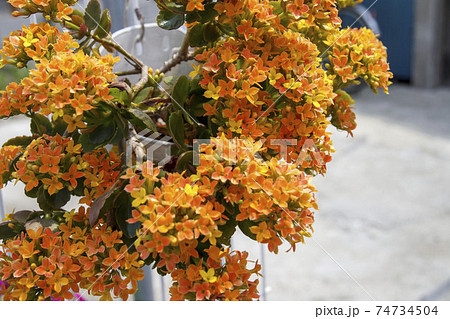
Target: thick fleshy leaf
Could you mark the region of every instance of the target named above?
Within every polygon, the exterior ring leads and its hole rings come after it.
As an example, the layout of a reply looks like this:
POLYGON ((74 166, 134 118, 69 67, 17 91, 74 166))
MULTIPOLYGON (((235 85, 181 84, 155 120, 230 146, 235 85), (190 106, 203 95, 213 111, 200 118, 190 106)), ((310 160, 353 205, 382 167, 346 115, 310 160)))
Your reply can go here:
POLYGON ((168 127, 171 135, 178 147, 182 149, 186 149, 186 146, 184 141, 185 139, 185 132, 183 116, 180 110, 171 114, 169 117, 168 123, 169 127, 168 127))
POLYGON ((157 22, 158 26, 164 29, 168 30, 172 30, 177 29, 183 25, 185 20, 184 19, 184 15, 182 14, 173 13, 173 12, 166 10, 161 10, 157 17, 157 22))
POLYGON ((138 104, 144 101, 148 98, 150 93, 153 89, 152 87, 147 87, 138 92, 140 93, 138 93, 135 97, 134 96, 133 103, 138 104))
POLYGON ((104 207, 106 200, 114 193, 116 184, 114 184, 112 188, 100 196, 92 203, 89 215, 89 221, 92 228, 96 223, 100 215, 100 210, 104 207))
POLYGON ((251 239, 256 240, 256 234, 255 234, 250 231, 250 227, 255 226, 258 224, 249 220, 245 220, 243 221, 239 221, 238 224, 239 229, 248 237, 251 239))
POLYGON ((26 146, 30 144, 33 139, 31 136, 19 136, 8 140, 7 142, 2 145, 4 146, 26 146))
POLYGON ((24 224, 28 221, 29 217, 35 212, 28 210, 22 210, 20 211, 16 211, 13 215, 13 219, 18 222, 22 224, 24 224))
POLYGON ((178 157, 177 161, 176 166, 177 171, 183 171, 188 169, 188 165, 193 163, 194 156, 194 152, 192 151, 186 151, 178 157))
POLYGON ((32 133, 41 135, 44 134, 50 134, 52 131, 52 125, 49 119, 46 117, 40 114, 33 114, 31 118, 30 127, 30 129, 32 133))
POLYGON ((212 23, 208 23, 205 27, 203 31, 203 37, 206 42, 213 42, 217 40, 219 38, 221 34, 218 28, 212 23))
POLYGON ((145 127, 153 132, 157 132, 157 128, 155 123, 154 122, 151 117, 141 110, 137 108, 131 108, 128 110, 131 115, 142 123, 145 127))
POLYGON ((112 22, 111 21, 111 17, 110 13, 108 9, 107 9, 103 11, 103 12, 100 19, 99 25, 94 33, 94 35, 99 36, 97 37, 103 38, 107 36, 110 33, 111 29, 112 22))
POLYGON ((101 8, 100 4, 98 0, 91 0, 88 4, 85 11, 85 23, 87 27, 91 30, 94 30, 98 25, 100 21, 101 13, 101 8))
POLYGON ((207 44, 207 43, 204 39, 203 35, 205 26, 204 24, 195 24, 191 29, 189 33, 189 45, 192 47, 201 47, 207 44))
POLYGON ((136 237, 136 232, 141 228, 141 222, 131 224, 126 221, 132 217, 132 212, 133 208, 131 204, 131 200, 126 192, 123 192, 119 194, 114 203, 116 222, 119 227, 123 232, 126 237, 131 238, 136 237))
POLYGON ((175 84, 174 87, 172 94, 172 102, 176 108, 182 109, 184 105, 184 104, 188 98, 190 89, 190 82, 188 78, 183 75, 178 78, 178 79, 175 84))
POLYGON ((0 223, 0 240, 5 240, 14 238, 18 233, 16 230, 10 227, 10 224, 17 226, 19 224, 10 222, 3 222, 5 223, 0 223))

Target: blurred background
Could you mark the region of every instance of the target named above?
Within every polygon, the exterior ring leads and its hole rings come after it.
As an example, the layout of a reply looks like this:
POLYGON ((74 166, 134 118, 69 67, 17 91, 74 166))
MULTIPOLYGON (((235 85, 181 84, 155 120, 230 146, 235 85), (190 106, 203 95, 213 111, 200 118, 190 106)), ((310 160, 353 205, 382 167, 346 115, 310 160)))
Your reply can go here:
MULTIPOLYGON (((316 215, 315 235, 293 253, 281 249, 278 255, 270 254, 266 249, 238 234, 233 239, 233 248, 247 250, 252 258, 263 263, 264 276, 261 287, 264 300, 450 300, 450 209, 448 188, 450 184, 450 33, 450 0, 367 0, 363 3, 369 10, 364 16, 369 20, 369 16, 377 22, 381 38, 388 50, 389 60, 395 79, 388 95, 374 95, 365 87, 354 93, 358 127, 352 138, 341 132, 333 131, 336 152, 325 177, 316 177, 320 210, 316 215)), ((114 21, 113 32, 138 24, 133 10, 137 7, 141 8, 147 22, 155 22, 157 10, 152 0, 102 0, 103 5, 110 9, 114 21)), ((149 276, 141 282, 142 292, 135 298, 141 300, 167 300, 170 278, 160 278, 148 269, 149 276)), ((19 209, 30 209, 35 204, 24 196, 22 185, 7 186, 2 192, 3 204, 6 212, 19 209)), ((28 122, 21 117, 6 121, 0 120, 0 145, 12 137, 29 133, 28 122)), ((4 37, 31 20, 10 18, 11 7, 3 0, 0 3, 0 35, 4 37)), ((26 75, 26 71, 5 68, 0 71, 0 88, 26 75)), ((149 56, 148 49, 144 46, 142 56, 149 56)), ((149 65, 155 69, 161 65, 149 65)))

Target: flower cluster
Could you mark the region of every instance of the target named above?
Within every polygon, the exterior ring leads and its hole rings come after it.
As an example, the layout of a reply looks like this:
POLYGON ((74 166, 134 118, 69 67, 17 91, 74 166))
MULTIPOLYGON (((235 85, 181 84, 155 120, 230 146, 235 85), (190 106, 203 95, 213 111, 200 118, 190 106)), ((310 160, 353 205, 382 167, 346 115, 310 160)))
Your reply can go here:
POLYGON ((225 224, 226 219, 224 206, 215 200, 217 182, 205 176, 192 176, 188 179, 177 173, 160 178, 160 169, 154 167, 148 162, 136 171, 129 170, 125 176, 129 181, 125 189, 132 196, 134 209, 129 223, 142 222, 142 226, 138 234, 136 248, 142 260, 154 260, 159 271, 163 273, 171 273, 174 283, 170 290, 173 300, 211 300, 230 299, 249 300, 260 298, 256 290, 258 281, 249 280, 252 274, 258 274, 259 264, 250 270, 246 268, 247 264, 247 253, 230 254, 228 249, 220 250, 224 237, 219 227, 225 224), (224 267, 220 261, 224 260, 224 267))
POLYGON ((52 56, 59 52, 70 52, 71 49, 78 48, 78 43, 67 33, 60 33, 57 27, 52 26, 47 23, 41 23, 28 26, 23 26, 22 30, 12 32, 9 37, 4 37, 3 47, 0 51, 2 58, 0 64, 0 68, 7 64, 14 65, 20 68, 25 67, 30 60, 38 62, 44 59, 49 60, 52 56))
POLYGON ((142 265, 151 263, 161 276, 170 274, 173 282, 170 292, 173 300, 253 300, 259 298, 257 287, 260 265, 250 260, 246 252, 231 251, 230 239, 238 228, 248 237, 268 247, 269 251, 276 253, 284 241, 294 250, 311 235, 317 205, 312 176, 324 173, 334 151, 328 128, 330 124, 351 134, 356 126, 353 101, 344 89, 362 79, 376 92, 380 87, 386 92, 392 78, 384 46, 369 29, 341 29, 339 9, 362 2, 358 0, 168 0, 155 0, 160 12, 158 23, 164 29, 176 29, 186 22, 188 33, 179 53, 164 65, 164 71, 191 57, 189 47, 197 47, 191 78, 180 76, 173 86, 171 98, 156 88, 154 75, 141 62, 107 37, 111 22, 107 9, 102 12, 98 0, 91 0, 84 14, 72 10, 76 0, 8 0, 17 9, 13 15, 22 17, 41 12, 47 20, 66 27, 82 41, 81 47, 72 35, 46 23, 33 24, 4 38, 0 66, 11 65, 20 68, 33 64, 28 77, 0 92, 0 118, 23 114, 31 119, 31 136, 11 139, 0 150, 0 187, 11 180, 24 182, 26 196, 36 198, 42 211, 20 211, 9 216, 8 222, 0 225, 0 292, 6 300, 69 300, 83 289, 103 300, 119 297, 125 299, 137 290, 137 281, 143 278, 142 265), (124 174, 125 156, 119 159, 118 153, 124 151, 122 142, 129 137, 133 149, 143 155, 137 133, 145 129, 171 136, 174 142, 171 160, 163 167, 154 167, 152 161, 131 167, 124 174), (118 58, 98 55, 100 45, 123 54, 134 69, 120 74, 142 73, 140 80, 133 85, 127 81, 117 82, 113 67, 118 58), (81 197, 79 204, 91 207, 68 212, 62 209, 72 195, 81 197), (194 139, 210 138, 209 144, 202 144, 197 155, 194 139), (104 148, 115 143, 110 153, 104 148))
POLYGON ((394 76, 389 70, 386 50, 381 41, 373 34, 372 30, 366 28, 356 29, 347 29, 342 30, 334 36, 332 36, 328 39, 328 43, 333 45, 333 49, 329 51, 329 56, 328 73, 335 77, 334 84, 336 89, 342 88, 361 77, 372 89, 375 93, 380 87, 388 95, 388 86, 391 84, 390 79, 394 76))
POLYGON ((337 91, 338 94, 334 100, 333 105, 329 107, 328 113, 331 117, 331 123, 337 128, 345 131, 353 137, 352 131, 356 128, 357 125, 355 120, 356 116, 351 106, 355 103, 348 93, 342 90, 337 91))
POLYGON ((294 250, 297 243, 304 241, 304 236, 310 236, 308 230, 314 220, 312 209, 318 209, 314 194, 315 188, 310 182, 310 178, 298 169, 296 164, 288 163, 273 158, 266 162, 257 156, 262 151, 261 142, 253 143, 247 140, 228 140, 223 136, 219 139, 212 139, 210 144, 201 146, 200 165, 197 169, 198 177, 203 179, 207 178, 217 183, 216 188, 224 193, 224 199, 227 204, 231 204, 234 208, 232 218, 249 228, 258 242, 267 243, 269 250, 276 253, 283 239, 287 240, 294 250))
POLYGON ((34 140, 29 144, 21 155, 16 164, 16 171, 12 173, 12 177, 22 181, 26 186, 25 188, 26 192, 36 192, 41 188, 51 196, 65 189, 69 192, 75 195, 86 196, 80 200, 82 203, 89 204, 97 197, 101 195, 112 186, 117 179, 119 174, 117 169, 121 162, 113 152, 107 153, 104 149, 82 154, 81 144, 75 144, 71 138, 64 138, 59 135, 53 136, 44 135, 34 140))
POLYGON ((121 239, 121 232, 112 230, 105 225, 99 224, 93 228, 89 227, 88 217, 83 207, 78 212, 64 213, 65 222, 59 226, 59 231, 54 233, 48 228, 29 229, 18 237, 7 241, 1 245, 0 258, 0 280, 6 280, 10 286, 2 291, 5 300, 70 300, 80 289, 87 289, 93 296, 101 296, 101 300, 111 300, 112 296, 127 299, 129 294, 133 294, 137 288, 137 282, 144 277, 142 269, 143 262, 138 260, 139 253, 129 253, 126 246, 121 239))
POLYGON ((73 6, 78 0, 7 0, 11 5, 17 9, 13 12, 13 16, 17 17, 20 16, 29 16, 36 13, 42 13, 47 20, 51 20, 55 21, 65 19, 70 20, 69 16, 74 10, 69 6, 73 6))
POLYGON ((173 280, 173 284, 170 291, 173 300, 246 300, 250 301, 259 298, 257 287, 259 279, 251 280, 252 275, 258 275, 261 267, 257 263, 252 269, 248 269, 248 253, 244 252, 242 253, 237 251, 230 253, 229 248, 221 249, 212 245, 209 249, 205 249, 206 255, 204 261, 202 258, 197 264, 193 263, 184 268, 179 268, 173 271, 171 275, 173 280))
POLYGON ((199 240, 215 245, 222 234, 218 227, 225 223, 224 207, 211 196, 215 193, 214 187, 217 183, 205 178, 193 184, 190 178, 177 173, 170 174, 166 177, 158 177, 160 170, 152 167, 150 161, 143 166, 142 172, 129 170, 125 178, 129 178, 129 182, 125 189, 133 199, 133 217, 128 222, 142 222, 142 226, 137 244, 137 249, 143 259, 150 257, 158 260, 157 267, 166 272, 172 272, 179 261, 188 262, 191 257, 199 257, 196 249, 199 240))
POLYGON ((16 146, 5 146, 0 149, 0 189, 4 187, 2 186, 7 183, 9 181, 10 164, 13 159, 21 153, 21 148, 16 146))
POLYGON ((69 134, 76 129, 85 127, 82 116, 84 112, 94 109, 96 104, 102 101, 113 99, 109 94, 108 84, 116 77, 112 72, 112 67, 116 60, 111 55, 96 58, 85 55, 81 50, 76 53, 70 52, 57 53, 49 60, 43 59, 30 73, 29 77, 23 79, 20 84, 10 83, 0 97, 0 116, 8 116, 22 113, 39 112, 44 115, 53 114, 53 119, 62 118, 68 125, 69 134))
MULTIPOLYGON (((261 139, 295 139, 299 142, 288 147, 288 159, 296 159, 296 154, 300 153, 306 139, 313 139, 318 148, 325 163, 331 160, 332 144, 326 129, 329 123, 326 118, 326 110, 335 97, 332 81, 321 67, 319 53, 316 46, 299 32, 285 28, 269 3, 250 0, 240 14, 233 16, 237 25, 237 34, 219 42, 213 47, 196 56, 201 65, 190 76, 200 75, 200 83, 205 90, 204 96, 212 100, 204 105, 205 114, 213 117, 212 121, 219 126, 219 131, 224 132, 228 138, 235 137, 261 139)), ((224 4, 220 3, 215 6, 220 13, 219 20, 231 14, 224 4)), ((312 162, 310 168, 318 172, 325 172, 326 165, 319 166, 312 162)))

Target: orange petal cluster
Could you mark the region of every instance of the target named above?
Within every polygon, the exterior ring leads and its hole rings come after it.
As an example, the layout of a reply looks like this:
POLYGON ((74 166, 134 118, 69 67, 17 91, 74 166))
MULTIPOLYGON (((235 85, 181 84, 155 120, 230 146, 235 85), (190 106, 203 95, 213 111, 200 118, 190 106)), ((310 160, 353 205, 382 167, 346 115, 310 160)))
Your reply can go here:
POLYGON ((88 215, 82 207, 78 212, 64 213, 65 223, 59 226, 59 231, 54 233, 49 228, 33 230, 29 230, 12 240, 7 241, 1 245, 0 256, 0 280, 6 280, 10 286, 4 292, 3 300, 50 300, 54 299, 69 300, 82 289, 88 290, 91 295, 100 296, 102 300, 110 300, 114 297, 119 297, 125 300, 137 290, 137 281, 143 279, 144 275, 142 270, 143 262, 138 260, 139 253, 129 253, 127 247, 121 240, 122 233, 118 231, 113 231, 105 225, 99 224, 91 229, 89 225, 88 215))
POLYGON ((381 41, 373 34, 372 30, 366 28, 356 29, 358 28, 351 29, 347 28, 342 30, 334 36, 332 36, 328 39, 328 43, 334 43, 333 48, 329 53, 329 64, 328 71, 335 79, 335 88, 342 88, 346 83, 362 78, 376 94, 380 88, 388 95, 388 87, 391 83, 390 79, 394 76, 389 70, 389 64, 387 61, 387 52, 381 41))
POLYGON ((66 190, 73 195, 84 196, 80 201, 85 204, 89 204, 96 198, 102 194, 112 186, 118 178, 119 173, 120 159, 112 152, 108 153, 103 148, 89 153, 82 153, 81 144, 75 144, 71 138, 64 138, 59 135, 53 136, 44 135, 32 141, 25 149, 15 164, 15 170, 12 174, 12 177, 23 182, 26 186, 24 191, 36 193, 41 188, 51 196, 58 193, 62 190, 66 190))
POLYGON ((12 32, 9 37, 4 37, 3 47, 0 51, 2 58, 0 62, 0 68, 8 64, 17 66, 19 68, 25 67, 29 61, 33 61, 38 62, 44 59, 49 59, 58 52, 69 52, 73 49, 78 48, 78 43, 67 33, 61 33, 58 28, 47 23, 40 23, 27 26, 23 26, 22 30, 12 32))
POLYGON ((44 115, 52 114, 54 120, 61 118, 69 125, 70 133, 76 129, 86 127, 81 119, 84 112, 95 109, 95 104, 112 99, 109 93, 108 85, 116 77, 112 71, 113 64, 118 60, 110 55, 96 58, 85 55, 81 50, 76 53, 70 52, 61 52, 54 55, 49 60, 43 59, 36 65, 36 69, 30 70, 30 74, 19 83, 12 83, 8 85, 5 91, 1 92, 0 103, 0 116, 8 116, 20 114, 40 113, 44 115))
POLYGON ((77 3, 78 0, 7 0, 11 5, 17 9, 11 14, 16 17, 23 16, 29 16, 36 13, 42 13, 44 17, 48 20, 56 21, 60 21, 63 19, 70 20, 69 16, 74 10, 70 7, 77 3))
POLYGON ((5 146, 0 149, 0 189, 4 187, 2 186, 7 183, 10 179, 10 164, 12 160, 16 158, 16 156, 20 154, 22 149, 20 148, 22 147, 12 146, 5 146))

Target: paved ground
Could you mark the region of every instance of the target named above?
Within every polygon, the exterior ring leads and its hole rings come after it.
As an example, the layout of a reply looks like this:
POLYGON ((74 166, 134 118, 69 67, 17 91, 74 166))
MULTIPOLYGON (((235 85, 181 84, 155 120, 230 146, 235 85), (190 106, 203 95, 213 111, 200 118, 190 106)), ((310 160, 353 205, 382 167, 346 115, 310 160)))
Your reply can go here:
MULTIPOLYGON (((403 85, 394 85, 389 96, 382 95, 376 96, 367 91, 356 94, 358 127, 353 138, 347 138, 346 134, 336 132, 334 136, 336 152, 326 177, 315 180, 319 190, 319 203, 321 210, 316 214, 315 236, 293 253, 280 252, 277 256, 265 252, 266 291, 268 300, 387 300, 450 300, 450 231, 450 207, 447 187, 450 182, 450 90, 446 88, 430 91, 414 89, 403 85)), ((0 143, 12 136, 27 133, 28 123, 22 119, 0 121, 0 143)), ((27 208, 32 203, 25 199, 22 192, 9 187, 3 192, 7 210, 27 208)), ((235 248, 246 248, 254 258, 261 260, 260 247, 239 236, 234 241, 235 248)), ((160 280, 153 276, 156 298, 160 299, 160 280)))

